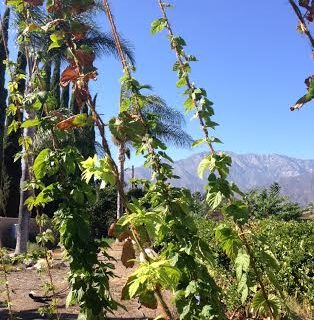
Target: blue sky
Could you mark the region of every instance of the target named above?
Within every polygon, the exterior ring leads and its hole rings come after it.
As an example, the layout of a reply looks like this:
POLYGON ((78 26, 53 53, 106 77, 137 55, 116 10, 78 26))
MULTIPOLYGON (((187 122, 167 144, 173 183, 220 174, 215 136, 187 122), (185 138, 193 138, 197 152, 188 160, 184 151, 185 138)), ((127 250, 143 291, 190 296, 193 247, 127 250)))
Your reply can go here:
MULTIPOLYGON (((221 124, 216 131, 216 135, 225 143, 218 148, 241 153, 277 153, 302 158, 314 158, 314 104, 309 104, 299 112, 290 112, 289 107, 305 93, 304 79, 311 74, 312 66, 311 50, 306 39, 296 32, 297 22, 287 0, 270 0, 260 1, 242 0, 236 4, 232 1, 184 0, 173 1, 175 7, 169 13, 175 32, 183 37, 188 45, 186 51, 197 56, 199 62, 194 63, 192 77, 196 84, 206 89, 209 97, 215 104, 215 121, 221 124)), ((150 22, 161 15, 155 0, 116 0, 111 2, 113 11, 120 33, 131 42, 134 48, 137 64, 136 76, 141 82, 151 84, 155 93, 161 96, 174 108, 181 110, 183 98, 179 89, 175 87, 176 75, 171 71, 175 55, 170 51, 168 42, 164 33, 154 36, 150 36, 150 22)), ((114 58, 104 57, 95 62, 100 71, 97 83, 91 85, 93 92, 98 92, 98 107, 103 116, 107 119, 117 112, 119 96, 119 78, 121 74, 120 64, 114 58)), ((187 116, 187 130, 194 138, 199 138, 201 134, 196 121, 187 116)), ((183 158, 202 149, 182 150, 171 148, 170 153, 174 159, 183 158)), ((108 30, 107 18, 103 15, 95 18, 103 30, 108 30)))
MULTIPOLYGON (((305 38, 296 32, 296 18, 286 0, 270 1, 256 1, 244 0, 232 5, 230 1, 215 1, 201 0, 193 1, 181 0, 174 1, 175 7, 169 14, 175 31, 185 39, 188 45, 187 51, 197 56, 200 61, 193 65, 193 80, 199 85, 206 88, 209 98, 215 103, 216 121, 220 124, 215 133, 225 142, 220 148, 241 153, 251 152, 262 153, 276 153, 303 158, 314 158, 314 124, 314 106, 310 104, 299 112, 289 112, 289 106, 305 93, 304 79, 311 74, 312 66, 311 50, 305 38)), ((134 47, 137 63, 137 78, 152 85, 156 93, 163 97, 172 106, 182 111, 182 94, 175 86, 176 76, 171 70, 174 58, 164 33, 152 37, 149 32, 151 21, 160 14, 155 0, 116 0, 111 2, 118 27, 123 36, 131 41, 134 47)), ((118 63, 110 59, 104 59, 96 64, 101 69, 97 86, 101 108, 105 114, 111 114, 118 103, 118 79, 121 74, 118 63)), ((192 121, 187 117, 187 131, 195 138, 200 136, 197 121, 192 121)), ((181 158, 199 150, 174 150, 173 148, 169 151, 174 158, 181 158)), ((104 28, 109 27, 104 17, 97 18, 104 28)))

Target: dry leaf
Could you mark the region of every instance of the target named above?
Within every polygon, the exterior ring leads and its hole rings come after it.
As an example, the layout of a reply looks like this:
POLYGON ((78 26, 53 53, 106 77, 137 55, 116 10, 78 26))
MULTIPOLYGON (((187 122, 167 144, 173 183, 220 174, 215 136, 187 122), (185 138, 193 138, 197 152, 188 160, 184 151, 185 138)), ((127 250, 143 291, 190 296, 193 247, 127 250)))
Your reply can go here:
POLYGON ((109 237, 113 237, 114 235, 114 231, 116 224, 115 222, 111 224, 108 230, 108 235, 109 237))
POLYGON ((131 239, 128 239, 124 244, 123 246, 121 260, 123 265, 127 268, 131 268, 134 266, 135 262, 133 261, 128 261, 136 258, 135 255, 135 250, 131 239))
POLYGON ((25 2, 33 6, 39 6, 43 4, 43 0, 25 0, 25 2))
POLYGON ((62 87, 66 87, 71 81, 74 82, 79 78, 79 68, 75 66, 69 66, 62 72, 60 80, 60 84, 62 87))
POLYGON ((122 242, 127 239, 131 237, 131 235, 130 231, 126 231, 122 233, 121 233, 118 238, 119 242, 122 242))

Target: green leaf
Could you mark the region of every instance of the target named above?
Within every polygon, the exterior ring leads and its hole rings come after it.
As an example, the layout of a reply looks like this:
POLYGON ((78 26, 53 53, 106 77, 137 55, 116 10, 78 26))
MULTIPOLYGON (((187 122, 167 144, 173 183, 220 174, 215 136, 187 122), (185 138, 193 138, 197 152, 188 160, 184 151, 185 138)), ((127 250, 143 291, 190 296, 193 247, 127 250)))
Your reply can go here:
POLYGON ((154 292, 150 291, 149 292, 145 292, 139 296, 139 300, 142 305, 150 309, 157 309, 158 304, 157 301, 156 296, 155 298, 154 292))
POLYGON ((19 128, 20 124, 21 123, 15 120, 11 120, 13 121, 9 124, 7 133, 8 133, 9 136, 12 132, 16 132, 19 128))
POLYGON ((197 139, 199 140, 195 140, 192 144, 192 147, 196 147, 206 142, 206 139, 197 139))
POLYGON ((247 222, 249 218, 249 210, 246 204, 239 200, 240 201, 236 201, 223 210, 225 211, 224 212, 227 216, 232 217, 235 222, 239 224, 243 224, 247 222))
POLYGON ((177 81, 176 85, 179 89, 180 88, 186 85, 187 83, 186 77, 184 76, 183 76, 177 81))
POLYGON ((256 314, 258 314, 263 317, 271 317, 272 319, 273 314, 276 318, 280 313, 280 311, 281 305, 280 300, 275 295, 271 294, 267 297, 264 297, 262 291, 258 291, 255 295, 252 301, 252 308, 256 314))
POLYGON ((29 119, 23 122, 21 126, 22 128, 26 128, 38 126, 41 122, 40 120, 36 118, 37 119, 29 119))
POLYGON ((75 300, 72 289, 71 287, 70 290, 67 296, 66 301, 66 308, 70 308, 68 307, 72 305, 75 303, 75 300))
POLYGON ((240 249, 237 256, 235 260, 235 266, 236 276, 239 282, 241 280, 243 272, 248 272, 250 263, 250 257, 246 252, 244 249, 240 249))
POLYGON ((237 255, 242 246, 242 242, 237 233, 231 228, 228 225, 222 224, 215 228, 215 238, 222 247, 222 248, 225 252, 229 258, 235 258, 237 255))
POLYGON ((141 281, 146 281, 143 279, 136 279, 130 284, 129 289, 129 294, 130 298, 132 298, 136 296, 137 292, 141 285, 141 281))
POLYGON ((215 155, 210 155, 204 158, 203 158, 199 164, 197 171, 198 172, 198 176, 202 179, 205 171, 208 169, 213 173, 216 167, 216 160, 215 155))
POLYGON ((160 18, 155 20, 151 23, 151 34, 156 34, 157 32, 161 32, 167 25, 167 20, 164 18, 160 18))
POLYGON ((191 295, 193 295, 194 296, 197 292, 197 285, 196 281, 192 280, 194 281, 190 281, 190 282, 186 288, 185 291, 185 298, 186 298, 191 295))
POLYGON ((46 148, 41 151, 36 158, 33 165, 33 169, 35 177, 38 180, 42 179, 45 176, 46 172, 47 163, 46 162, 48 158, 50 153, 50 149, 48 148, 46 148))
POLYGON ((221 203, 223 199, 223 195, 221 191, 217 191, 219 192, 208 192, 206 198, 207 203, 208 203, 212 210, 216 209, 221 203))
POLYGON ((185 110, 188 112, 189 111, 193 110, 195 107, 195 105, 193 100, 190 96, 184 103, 185 110))

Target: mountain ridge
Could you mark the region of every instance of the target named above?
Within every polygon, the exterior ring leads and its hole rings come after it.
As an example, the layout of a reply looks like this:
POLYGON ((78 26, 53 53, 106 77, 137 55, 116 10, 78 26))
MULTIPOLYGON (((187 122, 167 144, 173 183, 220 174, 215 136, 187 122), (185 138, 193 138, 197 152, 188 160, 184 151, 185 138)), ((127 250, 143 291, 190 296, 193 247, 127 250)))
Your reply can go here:
MULTIPOLYGON (((232 157, 232 165, 228 179, 235 182, 243 191, 247 191, 256 188, 264 187, 268 186, 274 182, 278 182, 282 187, 282 193, 290 197, 290 199, 304 205, 310 202, 314 201, 314 159, 300 159, 274 153, 270 154, 262 154, 252 153, 240 154, 227 151, 226 153, 232 157)), ((206 183, 206 179, 202 180, 197 175, 197 166, 201 160, 207 153, 203 152, 194 154, 184 159, 178 160, 173 162, 174 171, 181 179, 171 181, 175 186, 188 188, 193 192, 198 191, 202 192, 206 183)), ((142 167, 137 167, 135 170, 135 177, 142 178, 150 178, 150 173, 149 169, 142 167)))

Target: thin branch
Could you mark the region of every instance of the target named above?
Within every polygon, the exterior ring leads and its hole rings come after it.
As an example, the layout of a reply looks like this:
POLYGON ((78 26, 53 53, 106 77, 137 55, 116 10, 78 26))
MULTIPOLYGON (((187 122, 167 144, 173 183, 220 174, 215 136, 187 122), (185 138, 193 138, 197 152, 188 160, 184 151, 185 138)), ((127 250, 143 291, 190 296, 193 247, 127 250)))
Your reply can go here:
MULTIPOLYGON (((205 124, 203 119, 200 115, 201 110, 202 111, 197 102, 196 99, 193 99, 193 103, 197 111, 198 118, 207 143, 212 154, 216 154, 213 146, 209 138, 210 137, 209 132, 205 124)), ((174 34, 165 10, 163 2, 160 0, 158 0, 158 3, 164 19, 165 19, 167 23, 166 26, 170 39, 174 38, 174 34)), ((177 59, 181 70, 184 74, 184 62, 179 52, 178 48, 176 44, 172 43, 173 48, 175 51, 177 59)), ((191 82, 188 75, 186 77, 186 81, 188 89, 192 94, 194 90, 194 87, 191 82)))
POLYGON ((304 35, 305 33, 309 40, 313 50, 314 50, 314 39, 310 31, 309 30, 307 25, 301 12, 299 8, 294 1, 295 0, 289 0, 289 2, 298 18, 304 29, 303 28, 304 35))

